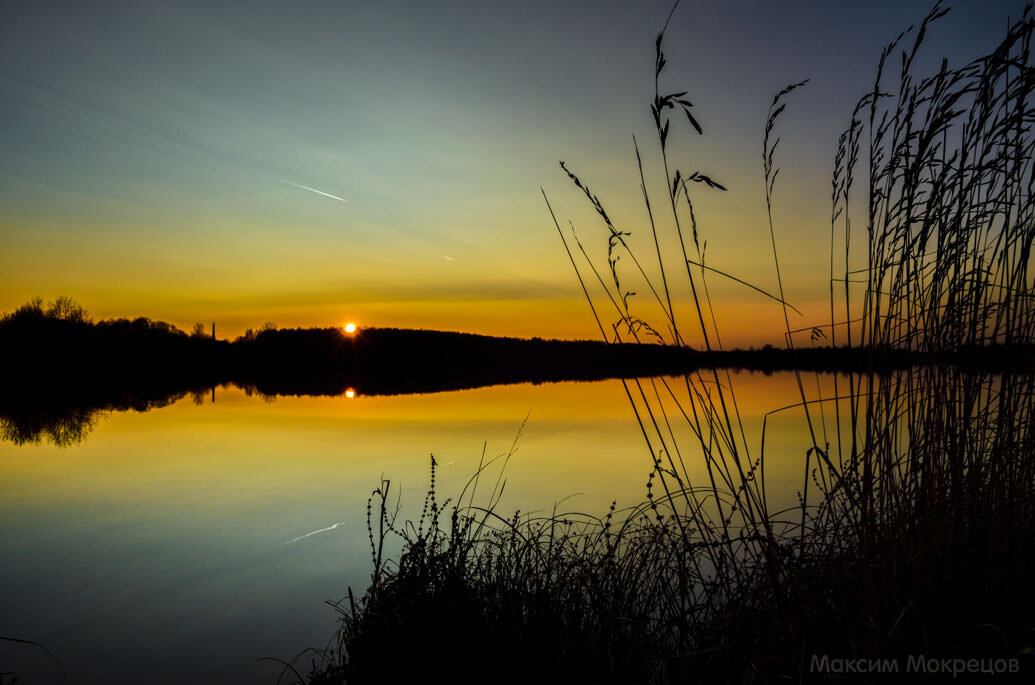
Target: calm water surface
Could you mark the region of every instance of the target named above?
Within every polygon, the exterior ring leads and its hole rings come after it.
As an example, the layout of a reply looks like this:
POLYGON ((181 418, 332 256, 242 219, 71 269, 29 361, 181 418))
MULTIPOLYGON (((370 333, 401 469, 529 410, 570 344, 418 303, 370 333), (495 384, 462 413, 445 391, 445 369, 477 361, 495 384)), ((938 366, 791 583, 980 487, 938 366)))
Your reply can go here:
MULTIPOLYGON (((367 496, 384 475, 401 492, 404 511, 420 509, 432 452, 439 462, 438 489, 443 496, 457 493, 473 472, 484 450, 488 458, 507 451, 517 438, 517 450, 507 467, 503 511, 549 509, 565 497, 561 510, 603 513, 614 499, 620 507, 637 503, 643 494, 650 462, 620 380, 598 382, 500 386, 445 393, 384 397, 281 397, 271 402, 234 388, 219 388, 200 405, 188 397, 146 413, 120 412, 107 414, 81 444, 68 447, 0 443, 0 559, 0 635, 40 642, 58 658, 72 682, 274 682, 281 668, 261 657, 290 658, 307 646, 323 646, 336 630, 336 614, 323 602, 341 598, 350 584, 360 593, 369 575, 370 559, 364 518, 367 496)), ((800 480, 806 436, 801 433, 800 409, 770 417, 766 440, 770 491, 790 500, 800 480)), ((733 376, 751 447, 758 448, 762 414, 795 401, 796 388, 790 375, 743 374, 733 376)), ((18 672, 20 683, 57 682, 61 670, 38 648, 0 642, 0 672, 18 672)))

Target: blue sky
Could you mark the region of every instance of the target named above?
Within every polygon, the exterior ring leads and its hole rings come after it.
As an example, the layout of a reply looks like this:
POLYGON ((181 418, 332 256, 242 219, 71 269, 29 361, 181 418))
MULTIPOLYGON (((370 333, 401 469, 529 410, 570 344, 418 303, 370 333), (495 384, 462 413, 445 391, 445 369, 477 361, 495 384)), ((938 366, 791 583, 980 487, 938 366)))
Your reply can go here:
MULTIPOLYGON (((9 310, 33 296, 72 295, 98 317, 148 315, 188 327, 195 321, 215 321, 228 336, 270 320, 280 325, 329 325, 352 318, 368 325, 409 326, 517 335, 592 337, 594 327, 539 191, 542 185, 562 217, 573 219, 586 242, 599 245, 604 236, 556 163, 563 158, 590 183, 617 219, 639 239, 645 228, 631 135, 638 134, 654 178, 649 98, 653 95, 653 41, 669 10, 668 2, 156 2, 6 2, 0 34, 0 310, 9 310)), ((830 171, 837 138, 857 98, 870 86, 881 46, 929 11, 928 2, 683 2, 668 29, 666 86, 688 91, 706 135, 674 139, 680 160, 723 181, 729 193, 701 195, 698 216, 711 263, 767 288, 775 285, 760 171, 761 134, 771 96, 788 82, 810 78, 809 86, 795 93, 781 123, 781 178, 775 215, 790 299, 806 308, 825 297, 830 171)), ((1013 2, 961 2, 932 31, 924 57, 930 65, 943 55, 958 64, 991 48, 1023 6, 1013 2)), ((716 283, 715 295, 727 304, 731 341, 779 342, 780 313, 743 290, 716 283)))

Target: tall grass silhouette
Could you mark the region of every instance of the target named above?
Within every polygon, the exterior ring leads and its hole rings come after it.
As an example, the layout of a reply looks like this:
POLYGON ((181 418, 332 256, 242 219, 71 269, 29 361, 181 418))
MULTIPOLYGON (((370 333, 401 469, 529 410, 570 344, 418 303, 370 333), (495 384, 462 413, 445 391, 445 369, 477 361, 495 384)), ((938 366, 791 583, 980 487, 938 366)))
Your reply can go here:
POLYGON ((604 225, 607 263, 596 263, 570 223, 566 231, 549 209, 603 339, 723 349, 708 282, 730 278, 783 308, 787 346, 805 336, 863 350, 869 370, 814 379, 794 373, 800 401, 782 412, 798 412, 803 422, 802 479, 796 502, 786 507, 767 487, 766 424, 760 436, 748 434, 740 415, 733 375, 712 369, 674 377, 623 381, 651 459, 644 501, 630 510, 542 516, 498 513, 500 478, 485 501, 477 499, 478 483, 500 464, 484 463, 456 503, 439 503, 433 480, 420 522, 399 523, 385 482, 371 497, 368 522, 374 570, 368 593, 341 604, 343 630, 314 666, 311 681, 391 682, 414 674, 444 672, 459 680, 622 682, 760 682, 808 679, 818 656, 895 658, 909 655, 1011 657, 1032 646, 1035 494, 1035 380, 1028 372, 977 372, 961 364, 931 364, 890 370, 880 360, 902 349, 937 358, 995 345, 1004 353, 1035 341, 1031 248, 1035 227, 1031 40, 1034 23, 1027 8, 992 52, 958 68, 944 63, 930 76, 913 73, 924 40, 946 11, 939 3, 916 28, 902 33, 881 52, 874 87, 860 99, 837 145, 831 189, 829 320, 801 329, 792 326, 779 267, 779 227, 776 223, 779 124, 802 81, 777 92, 764 125, 761 173, 778 286, 772 293, 708 264, 693 204, 698 192, 723 192, 722 179, 676 166, 669 157, 674 123, 694 136, 704 133, 687 93, 663 88, 665 26, 657 37, 652 114, 658 154, 650 163, 634 140, 652 255, 639 255, 585 178, 566 162, 561 167, 604 225), (404 547, 396 562, 384 560, 385 540, 395 533, 404 547), (664 189, 649 186, 647 167, 664 174, 664 189))

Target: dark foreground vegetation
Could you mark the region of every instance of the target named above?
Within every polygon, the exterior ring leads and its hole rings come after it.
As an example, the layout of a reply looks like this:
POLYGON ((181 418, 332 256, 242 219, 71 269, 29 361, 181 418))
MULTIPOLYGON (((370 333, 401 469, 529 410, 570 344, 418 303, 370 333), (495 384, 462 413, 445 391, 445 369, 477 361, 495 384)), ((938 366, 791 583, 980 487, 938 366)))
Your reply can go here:
MULTIPOLYGON (((800 414, 805 434, 797 499, 785 504, 768 486, 765 434, 749 437, 740 422, 734 380, 719 369, 695 370, 677 377, 625 381, 650 457, 645 500, 629 511, 535 516, 498 512, 502 480, 486 464, 456 499, 443 502, 433 479, 419 520, 401 522, 388 480, 374 491, 367 510, 373 573, 368 590, 338 602, 343 628, 328 650, 309 650, 285 668, 285 675, 314 683, 461 682, 701 683, 852 682, 910 682, 1031 682, 1035 644, 1035 375, 1024 369, 984 369, 942 364, 947 356, 971 347, 1035 343, 1035 299, 1030 252, 1035 236, 1033 137, 1035 74, 1029 53, 1034 23, 1027 11, 992 52, 971 63, 918 77, 913 59, 944 10, 937 5, 923 23, 885 48, 873 89, 861 98, 837 147, 832 188, 829 321, 818 326, 833 346, 860 348, 865 368, 820 383, 799 370, 800 414), (878 369, 888 350, 926 357, 928 364, 878 369), (385 554, 394 543, 403 545, 398 557, 385 554)), ((612 343, 662 335, 675 347, 699 339, 704 352, 717 347, 706 282, 725 275, 703 267, 692 203, 695 189, 722 190, 717 180, 670 165, 670 113, 701 132, 688 101, 660 85, 665 62, 659 35, 653 112, 666 188, 646 208, 650 226, 669 226, 683 254, 658 254, 649 276, 598 198, 575 172, 563 168, 602 219, 609 264, 599 269, 576 237, 560 231, 605 340, 612 343), (651 324, 639 316, 626 295, 630 290, 653 294, 648 307, 663 314, 651 324), (698 307, 685 322, 672 305, 671 290, 684 287, 698 307)), ((796 83, 777 94, 765 126, 763 171, 771 217, 776 177, 775 130, 796 83)), ((771 219, 768 236, 778 257, 778 228, 771 219)), ((788 323, 787 347, 797 343, 788 323)), ((785 307, 782 291, 769 295, 785 307)))

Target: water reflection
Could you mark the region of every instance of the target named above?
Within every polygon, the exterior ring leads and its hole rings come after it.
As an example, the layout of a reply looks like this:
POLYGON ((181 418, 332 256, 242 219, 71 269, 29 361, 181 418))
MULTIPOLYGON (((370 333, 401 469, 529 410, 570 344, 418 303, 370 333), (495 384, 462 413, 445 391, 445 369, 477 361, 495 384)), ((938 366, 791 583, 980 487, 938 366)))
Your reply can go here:
MULTIPOLYGON (((273 395, 252 386, 205 387, 157 398, 129 397, 87 411, 81 406, 42 417, 94 417, 79 423, 90 437, 72 449, 61 448, 41 422, 4 404, 5 419, 19 435, 39 435, 38 444, 0 442, 0 472, 6 495, 0 499, 0 633, 39 641, 54 652, 78 682, 146 682, 274 682, 279 668, 257 658, 291 656, 304 646, 321 646, 335 630, 337 615, 322 604, 341 597, 347 586, 366 587, 371 563, 364 517, 368 495, 384 476, 402 493, 403 516, 419 516, 431 452, 440 464, 437 487, 446 497, 460 492, 485 452, 488 458, 508 450, 523 419, 532 412, 506 473, 507 486, 500 510, 547 511, 564 498, 563 511, 603 512, 616 500, 619 509, 641 502, 651 461, 620 380, 587 383, 517 384, 429 394, 373 395, 354 384, 332 395, 273 395)), ((792 505, 802 481, 808 438, 803 432, 800 410, 790 409, 768 417, 765 438, 767 479, 773 508, 792 505)), ((795 403, 799 391, 792 374, 732 373, 745 433, 758 449, 765 412, 795 403)), ((708 478, 704 462, 688 452, 686 469, 694 482, 708 478)), ((0 663, 24 677, 29 671, 6 660, 0 644, 0 663)))
MULTIPOLYGON (((104 418, 111 413, 129 411, 144 412, 169 405, 187 396, 187 392, 167 393, 156 391, 156 396, 143 396, 127 393, 117 399, 96 398, 92 403, 88 397, 69 397, 60 395, 13 398, 6 397, 0 398, 0 439, 18 445, 37 445, 48 442, 59 447, 69 447, 83 442, 104 418)), ((208 390, 191 392, 195 404, 201 404, 210 391, 214 397, 214 388, 208 390)))
MULTIPOLYGON (((506 473, 507 487, 501 510, 551 511, 554 503, 576 493, 561 509, 602 513, 616 499, 619 509, 641 502, 651 460, 619 380, 589 383, 515 384, 430 394, 370 395, 357 383, 327 395, 273 394, 252 386, 203 387, 162 397, 127 396, 92 409, 79 405, 36 415, 3 404, 4 434, 22 438, 0 443, 0 472, 6 493, 0 501, 0 632, 47 644, 79 682, 145 682, 274 682, 279 669, 256 658, 291 656, 304 646, 323 645, 336 626, 334 611, 320 611, 324 601, 340 598, 348 584, 360 589, 369 581, 370 555, 364 517, 367 497, 383 475, 402 491, 403 517, 419 514, 431 452, 440 464, 438 488, 446 497, 461 491, 484 452, 489 458, 509 448, 523 419, 532 412, 506 473), (61 449, 90 433, 75 449, 61 449)), ((741 420, 753 450, 760 449, 765 419, 766 475, 772 509, 794 505, 804 474, 809 439, 798 407, 766 416, 766 412, 798 402, 798 387, 792 374, 732 373, 741 420)), ((686 461, 689 480, 702 483, 708 476, 704 462, 688 450, 686 461)), ((833 376, 821 376, 822 395, 831 395, 833 376)))
MULTIPOLYGON (((322 645, 336 626, 336 615, 322 602, 339 598, 347 585, 362 587, 370 573, 364 517, 366 498, 383 475, 403 490, 403 505, 419 505, 431 452, 440 460, 440 487, 444 493, 457 493, 476 468, 483 449, 489 457, 508 449, 523 418, 532 412, 508 471, 507 506, 535 510, 578 492, 571 505, 595 511, 615 498, 627 506, 641 495, 645 456, 619 382, 500 386, 428 395, 285 396, 268 405, 260 394, 229 385, 207 390, 171 397, 166 406, 145 412, 108 410, 85 442, 70 450, 49 443, 45 431, 35 446, 0 443, 0 472, 6 495, 0 499, 0 633, 38 641, 53 651, 78 682, 156 682, 274 682, 279 668, 256 658, 290 656, 306 645, 322 645)), ((20 682, 33 682, 27 668, 10 660, 0 644, 0 670, 19 672, 20 682)))
POLYGON ((409 381, 402 378, 346 380, 339 379, 291 381, 234 382, 188 389, 171 389, 166 386, 123 388, 114 391, 110 386, 62 388, 54 393, 41 389, 15 396, 6 395, 0 389, 0 439, 19 445, 38 445, 45 441, 60 447, 69 447, 83 442, 105 417, 115 412, 143 412, 171 405, 188 396, 195 406, 216 402, 216 390, 239 389, 247 397, 258 397, 268 404, 280 397, 327 397, 353 399, 360 397, 376 397, 441 393, 497 385, 492 379, 429 377, 422 377, 409 381))
POLYGON ((105 414, 105 410, 72 408, 62 411, 46 412, 18 415, 0 415, 0 439, 22 446, 28 444, 39 445, 44 439, 59 447, 67 447, 82 442, 105 414))

